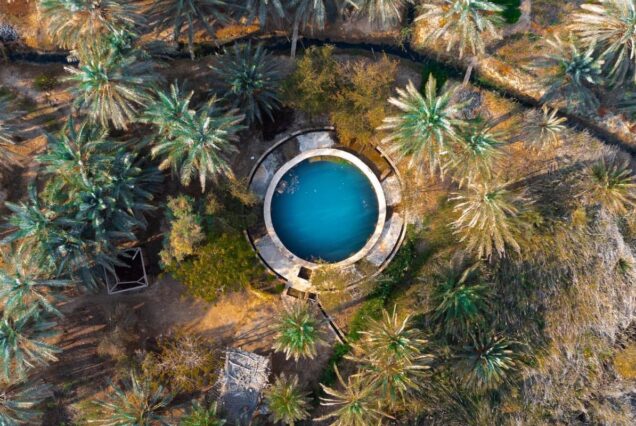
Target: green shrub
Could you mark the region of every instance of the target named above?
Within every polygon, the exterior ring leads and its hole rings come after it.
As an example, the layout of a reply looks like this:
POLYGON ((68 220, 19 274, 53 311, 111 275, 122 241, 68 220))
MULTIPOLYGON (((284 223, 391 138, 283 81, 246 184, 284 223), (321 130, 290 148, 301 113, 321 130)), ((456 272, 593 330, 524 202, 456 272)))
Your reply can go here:
POLYGON ((243 234, 239 231, 229 230, 217 235, 212 234, 209 238, 207 243, 195 251, 195 256, 176 265, 171 266, 167 269, 173 276, 187 287, 192 295, 199 297, 209 302, 213 302, 222 294, 229 291, 238 291, 248 286, 255 281, 262 281, 265 277, 265 271, 257 260, 253 251, 243 234))
POLYGON ((36 89, 40 91, 48 91, 54 89, 58 84, 58 80, 57 76, 49 74, 41 74, 34 79, 33 84, 36 89))
POLYGON ((160 254, 162 263, 164 267, 182 261, 187 257, 195 254, 195 248, 201 244, 205 238, 202 226, 202 219, 200 215, 195 212, 194 200, 190 197, 183 195, 169 198, 167 205, 167 216, 170 223, 170 231, 166 234, 164 242, 164 248, 160 254))
POLYGON ((507 24, 515 24, 520 18, 521 14, 520 5, 522 0, 491 0, 492 2, 500 5, 506 8, 504 10, 501 14, 507 24))

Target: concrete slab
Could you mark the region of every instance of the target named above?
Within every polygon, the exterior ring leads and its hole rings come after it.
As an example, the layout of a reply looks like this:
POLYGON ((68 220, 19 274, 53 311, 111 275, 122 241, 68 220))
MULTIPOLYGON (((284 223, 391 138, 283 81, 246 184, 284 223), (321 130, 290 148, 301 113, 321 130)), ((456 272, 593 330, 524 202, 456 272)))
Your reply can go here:
POLYGON ((392 174, 385 179, 381 182, 386 198, 386 202, 388 206, 394 206, 400 204, 402 197, 400 182, 396 175, 392 174))
POLYGON ((371 251, 365 258, 370 263, 378 267, 387 260, 399 240, 404 223, 403 219, 398 213, 394 213, 385 224, 382 234, 378 242, 371 251))
POLYGON ((297 137, 300 151, 303 152, 310 150, 322 148, 329 148, 335 145, 335 142, 332 137, 330 132, 314 132, 302 135, 297 137))

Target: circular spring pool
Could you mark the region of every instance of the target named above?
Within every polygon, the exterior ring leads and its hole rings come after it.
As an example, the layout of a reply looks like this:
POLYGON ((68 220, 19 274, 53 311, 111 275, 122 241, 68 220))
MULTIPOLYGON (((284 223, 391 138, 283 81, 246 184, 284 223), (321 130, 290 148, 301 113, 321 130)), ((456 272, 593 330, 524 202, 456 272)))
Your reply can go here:
POLYGON ((333 263, 342 261, 362 250, 376 230, 379 214, 379 203, 374 187, 362 170, 343 158, 329 157, 313 157, 298 163, 285 173, 276 186, 271 203, 271 218, 274 229, 282 244, 292 253, 302 259, 312 262, 323 261, 333 263))

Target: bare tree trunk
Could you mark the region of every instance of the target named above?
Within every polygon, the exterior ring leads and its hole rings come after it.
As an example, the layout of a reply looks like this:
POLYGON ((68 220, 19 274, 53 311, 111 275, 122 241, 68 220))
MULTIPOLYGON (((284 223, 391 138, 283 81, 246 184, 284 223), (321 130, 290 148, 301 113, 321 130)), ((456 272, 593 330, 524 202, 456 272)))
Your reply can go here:
POLYGON ((293 25, 292 37, 291 48, 291 58, 295 58, 299 33, 299 22, 295 21, 293 25))

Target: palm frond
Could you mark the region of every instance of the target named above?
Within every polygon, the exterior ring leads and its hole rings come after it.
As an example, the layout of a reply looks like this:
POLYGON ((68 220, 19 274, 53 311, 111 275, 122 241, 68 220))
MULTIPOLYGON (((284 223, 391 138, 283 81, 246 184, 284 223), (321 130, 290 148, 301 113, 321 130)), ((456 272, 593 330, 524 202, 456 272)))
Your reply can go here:
POLYGON ((223 54, 217 56, 217 63, 210 67, 214 73, 215 79, 218 83, 218 93, 229 105, 245 114, 247 124, 262 123, 264 114, 272 119, 272 112, 281 105, 278 92, 282 77, 277 64, 266 50, 260 45, 254 48, 249 44, 235 44, 231 50, 224 49, 223 54))
POLYGON ((474 55, 483 54, 487 48, 482 34, 487 33, 495 39, 502 38, 496 26, 503 24, 503 19, 500 14, 505 8, 488 0, 443 0, 439 2, 421 5, 424 13, 417 17, 415 21, 422 20, 429 22, 436 22, 438 26, 429 36, 429 40, 446 37, 448 39, 447 46, 447 52, 458 45, 460 58, 467 51, 474 55))
POLYGON ((302 392, 299 386, 299 381, 298 376, 294 375, 289 377, 282 373, 265 392, 265 398, 271 413, 270 417, 273 423, 277 423, 281 422, 285 424, 292 425, 299 421, 306 419, 309 415, 308 410, 310 401, 307 394, 302 392))
POLYGON ((301 358, 306 358, 313 359, 317 354, 317 346, 324 344, 320 327, 321 323, 310 311, 306 306, 299 304, 295 304, 292 306, 284 309, 274 322, 273 327, 275 334, 273 349, 286 355, 286 359, 292 358, 297 361, 301 358))
POLYGON ((598 204, 613 214, 624 215, 633 210, 636 205, 636 176, 633 175, 630 167, 627 162, 621 163, 614 161, 601 160, 587 168, 585 175, 585 179, 582 185, 583 188, 582 195, 589 204, 598 204))
POLYGON ((8 426, 14 426, 26 424, 40 424, 43 412, 39 408, 43 401, 53 395, 51 387, 45 383, 16 382, 0 380, 0 424, 8 426))

